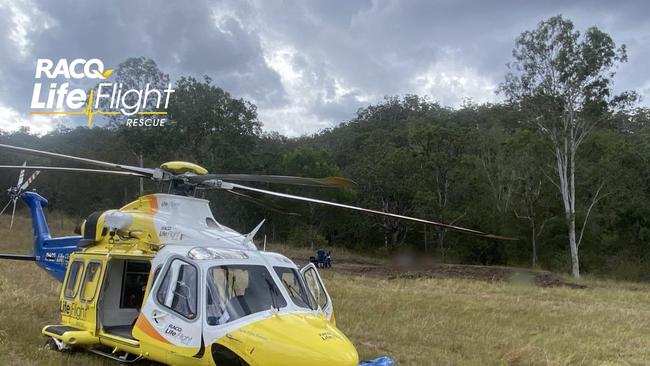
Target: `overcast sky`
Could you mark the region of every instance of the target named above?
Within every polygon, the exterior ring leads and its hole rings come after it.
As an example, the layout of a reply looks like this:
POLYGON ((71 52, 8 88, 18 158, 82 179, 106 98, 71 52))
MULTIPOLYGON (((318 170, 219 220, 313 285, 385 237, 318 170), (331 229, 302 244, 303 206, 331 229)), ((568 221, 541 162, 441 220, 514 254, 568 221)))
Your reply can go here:
MULTIPOLYGON (((594 24, 612 35, 617 44, 626 43, 630 62, 620 67, 616 82, 616 90, 633 89, 645 97, 643 104, 647 106, 650 98, 650 73, 647 66, 650 59, 650 3, 643 1, 461 1, 354 1, 350 0, 278 1, 117 1, 113 2, 0 0, 0 129, 15 129, 28 124, 34 132, 47 130, 53 123, 50 118, 34 118, 28 114, 36 58, 101 58, 109 69, 129 57, 144 56, 154 59, 162 71, 169 73, 173 80, 182 75, 208 75, 220 86, 235 96, 249 99, 257 105, 264 129, 292 136, 313 132, 352 118, 358 108, 380 101, 386 95, 416 93, 449 106, 458 106, 466 97, 478 102, 496 101, 495 88, 502 81, 516 36, 523 31, 534 28, 540 20, 559 14, 572 19, 581 31, 594 24)), ((83 118, 74 116, 65 121, 66 125, 82 124, 83 118)))

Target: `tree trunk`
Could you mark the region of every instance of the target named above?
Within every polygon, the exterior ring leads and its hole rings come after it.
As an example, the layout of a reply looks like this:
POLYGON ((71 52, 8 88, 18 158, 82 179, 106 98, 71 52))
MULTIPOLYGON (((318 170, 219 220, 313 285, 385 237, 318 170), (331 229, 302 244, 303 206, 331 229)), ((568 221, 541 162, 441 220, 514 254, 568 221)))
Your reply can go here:
POLYGON ((569 199, 570 205, 570 210, 568 218, 569 230, 569 237, 571 253, 572 267, 572 275, 576 278, 580 276, 578 245, 576 238, 576 227, 575 223, 576 215, 575 203, 576 201, 575 178, 575 158, 576 146, 575 137, 571 135, 570 142, 570 146, 569 155, 570 159, 569 164, 570 189, 569 191, 570 195, 569 199))
POLYGON ((310 210, 310 214, 308 226, 308 241, 310 245, 310 250, 313 251, 314 249, 314 243, 312 239, 312 226, 313 208, 311 204, 309 206, 310 210))
POLYGON ((579 256, 577 243, 576 238, 575 213, 567 215, 567 223, 569 227, 569 236, 571 257, 572 267, 572 275, 575 277, 580 277, 580 273, 579 256))
POLYGON ((576 198, 575 183, 575 153, 576 149, 575 140, 570 137, 566 137, 562 146, 556 146, 556 152, 557 166, 560 183, 559 185, 564 205, 566 222, 568 227, 569 240, 571 256, 572 270, 573 277, 580 277, 580 272, 578 246, 576 238, 575 212, 575 202, 576 198))
POLYGON ((276 241, 276 227, 274 223, 272 226, 272 242, 275 243, 276 241))
POLYGON ((428 253, 428 239, 427 230, 427 226, 428 225, 424 224, 424 246, 425 254, 428 253))
POLYGON ((310 248, 313 252, 314 250, 314 218, 315 214, 313 205, 309 204, 310 213, 309 222, 308 239, 310 244, 310 248))
POLYGON ((389 250, 392 252, 397 246, 398 245, 399 237, 399 229, 400 228, 396 229, 391 233, 391 246, 389 250))
POLYGON ((310 223, 308 233, 308 238, 310 246, 311 251, 315 250, 314 249, 314 244, 312 232, 312 226, 310 223))
POLYGON ((532 236, 531 234, 532 254, 532 267, 535 268, 537 267, 537 262, 538 258, 537 258, 536 237, 537 237, 536 226, 535 220, 531 218, 530 222, 531 224, 531 230, 532 236))

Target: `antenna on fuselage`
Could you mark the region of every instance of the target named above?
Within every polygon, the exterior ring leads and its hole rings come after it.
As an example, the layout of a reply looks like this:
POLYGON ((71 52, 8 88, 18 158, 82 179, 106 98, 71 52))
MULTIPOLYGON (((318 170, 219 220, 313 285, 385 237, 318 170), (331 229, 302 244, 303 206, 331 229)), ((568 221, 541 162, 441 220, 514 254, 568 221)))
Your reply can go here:
POLYGON ((252 242, 254 237, 264 223, 266 219, 263 219, 251 232, 246 235, 245 239, 248 241, 252 242))

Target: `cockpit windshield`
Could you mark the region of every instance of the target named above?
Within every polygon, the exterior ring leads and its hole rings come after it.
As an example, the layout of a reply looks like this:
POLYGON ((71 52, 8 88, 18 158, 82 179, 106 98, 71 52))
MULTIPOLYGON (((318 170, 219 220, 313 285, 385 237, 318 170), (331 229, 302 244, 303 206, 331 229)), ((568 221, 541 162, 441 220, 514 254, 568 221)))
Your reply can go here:
POLYGON ((209 268, 207 279, 207 321, 209 325, 221 325, 235 320, 245 316, 274 308, 279 309, 287 306, 287 302, 283 297, 266 267, 259 265, 225 265, 209 268))

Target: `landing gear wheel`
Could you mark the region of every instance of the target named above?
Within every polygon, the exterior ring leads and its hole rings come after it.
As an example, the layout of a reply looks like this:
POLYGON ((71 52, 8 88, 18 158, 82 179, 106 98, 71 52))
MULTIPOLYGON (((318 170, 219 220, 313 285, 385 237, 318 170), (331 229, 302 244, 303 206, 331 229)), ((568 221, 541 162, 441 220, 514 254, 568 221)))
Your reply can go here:
POLYGON ((44 349, 51 351, 59 351, 57 346, 53 339, 52 338, 48 338, 45 343, 44 345, 44 349))
POLYGON ((44 349, 53 351, 64 352, 69 352, 71 349, 64 343, 63 342, 51 337, 49 337, 46 341, 44 347, 44 349))

